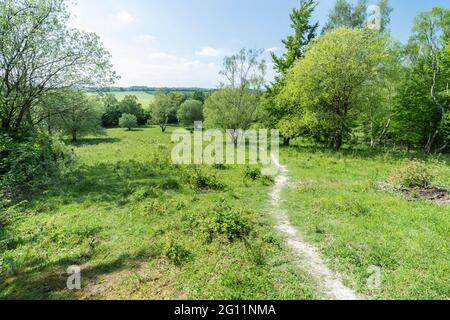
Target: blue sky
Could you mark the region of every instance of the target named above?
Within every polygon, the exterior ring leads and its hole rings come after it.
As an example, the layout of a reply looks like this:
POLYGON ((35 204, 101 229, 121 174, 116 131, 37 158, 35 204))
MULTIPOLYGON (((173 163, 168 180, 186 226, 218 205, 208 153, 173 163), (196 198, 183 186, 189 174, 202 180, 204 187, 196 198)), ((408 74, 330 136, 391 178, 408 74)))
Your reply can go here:
MULTIPOLYGON (((77 5, 71 8, 74 17, 71 22, 72 26, 99 34, 105 46, 111 52, 113 65, 122 78, 116 84, 121 86, 142 85, 161 87, 165 86, 172 87, 190 86, 215 88, 220 80, 218 73, 222 64, 223 57, 234 53, 243 47, 265 49, 265 58, 268 63, 268 81, 272 76, 269 51, 283 52, 281 40, 291 32, 290 27, 289 14, 294 7, 298 6, 299 0, 115 0, 77 0, 77 5)), ((450 8, 450 0, 391 0, 391 5, 394 9, 390 28, 393 37, 405 42, 409 36, 414 16, 420 11, 428 10, 437 5, 450 8)), ((335 0, 320 0, 313 19, 323 25, 335 0)), ((368 0, 369 4, 375 4, 377 0, 368 0)))

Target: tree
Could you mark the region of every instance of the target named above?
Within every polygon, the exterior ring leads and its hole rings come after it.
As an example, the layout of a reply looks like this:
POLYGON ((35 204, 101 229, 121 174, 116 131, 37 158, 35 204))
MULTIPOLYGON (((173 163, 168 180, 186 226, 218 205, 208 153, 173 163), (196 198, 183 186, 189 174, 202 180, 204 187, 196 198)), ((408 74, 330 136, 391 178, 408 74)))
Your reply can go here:
POLYGON ((48 91, 72 87, 99 86, 111 84, 117 77, 113 71, 109 61, 110 55, 102 46, 97 35, 72 29, 67 26, 69 16, 65 0, 6 0, 0 2, 0 89, 2 100, 0 107, 0 120, 1 130, 12 136, 17 136, 24 127, 30 128, 35 125, 32 120, 32 113, 38 102, 48 91))
POLYGON ((302 57, 307 46, 316 35, 316 31, 318 27, 318 22, 314 24, 310 24, 311 17, 317 5, 316 1, 312 0, 301 0, 299 8, 295 8, 290 15, 291 27, 294 31, 294 35, 289 35, 286 39, 282 41, 286 51, 281 57, 277 57, 275 53, 271 54, 274 65, 274 68, 277 74, 274 85, 275 87, 282 86, 286 75, 292 67, 295 62, 302 57))
POLYGON ((262 88, 264 84, 265 66, 264 60, 260 61, 259 58, 261 51, 247 50, 243 49, 237 54, 224 59, 224 68, 220 73, 227 81, 221 84, 221 89, 212 94, 206 101, 204 110, 205 120, 205 126, 211 128, 229 129, 231 134, 231 138, 235 144, 238 144, 240 136, 239 130, 247 130, 254 120, 255 111, 259 102, 262 88))
POLYGON ((203 104, 205 103, 206 97, 203 91, 195 90, 191 95, 190 99, 199 101, 203 104))
POLYGON ((188 100, 188 95, 184 93, 180 92, 170 92, 168 95, 171 105, 172 105, 171 110, 169 114, 168 121, 169 124, 175 124, 178 122, 177 113, 180 107, 184 102, 188 100))
POLYGON ((172 114, 175 107, 172 99, 170 93, 159 92, 155 95, 155 99, 151 105, 151 112, 152 122, 157 125, 161 128, 162 132, 165 132, 169 123, 170 115, 172 114))
POLYGON ((373 80, 370 90, 366 94, 365 98, 361 102, 361 112, 358 118, 358 126, 364 135, 365 141, 369 143, 371 147, 375 147, 380 144, 386 143, 386 140, 392 132, 392 127, 395 103, 398 99, 400 88, 400 84, 405 73, 405 71, 402 65, 404 57, 403 52, 403 45, 396 41, 391 40, 386 36, 386 43, 385 47, 386 51, 386 58, 383 62, 383 68, 381 69, 377 78, 373 80))
MULTIPOLYGON (((354 6, 346 0, 337 0, 329 15, 328 20, 323 29, 322 34, 342 27, 355 28, 364 28, 368 22, 368 8, 367 0, 358 0, 357 4, 354 6)), ((389 7, 389 0, 380 0, 377 5, 380 11, 375 13, 381 15, 380 31, 382 32, 386 30, 390 22, 390 16, 392 12, 392 8, 389 7)))
POLYGON ((346 139, 350 137, 355 125, 355 121, 360 111, 361 101, 381 72, 386 55, 384 47, 384 39, 371 33, 356 29, 340 28, 315 40, 302 59, 297 62, 288 76, 285 87, 278 98, 284 103, 292 104, 297 106, 295 115, 300 121, 300 125, 314 139, 338 150, 346 139))
POLYGON ((53 105, 47 105, 46 109, 51 110, 54 112, 52 117, 47 118, 49 126, 53 127, 54 130, 60 131, 65 135, 71 136, 72 142, 75 142, 82 136, 90 134, 100 134, 104 132, 101 126, 101 116, 103 112, 101 101, 95 97, 89 97, 81 91, 72 89, 65 89, 52 93, 52 99, 46 100, 53 105))
POLYGON ((119 102, 119 107, 121 114, 129 114, 134 115, 137 119, 138 125, 145 125, 147 122, 147 117, 142 106, 138 101, 138 98, 134 95, 126 95, 123 100, 119 102))
POLYGON ((273 127, 277 127, 284 138, 284 144, 288 145, 290 140, 299 134, 295 129, 296 126, 289 125, 290 119, 290 114, 289 105, 276 103, 276 98, 285 84, 286 76, 296 61, 302 57, 308 45, 315 36, 318 27, 318 23, 310 24, 311 17, 317 5, 316 1, 312 0, 301 0, 299 8, 294 8, 290 16, 292 29, 294 30, 294 34, 289 36, 282 42, 286 50, 283 56, 278 57, 272 52, 272 59, 274 64, 274 68, 277 74, 275 78, 275 82, 269 87, 266 93, 263 97, 261 105, 262 113, 259 117, 266 126, 273 127))
POLYGON ((448 145, 450 144, 450 111, 449 111, 444 118, 444 119, 440 128, 443 135, 444 140, 447 146, 448 145))
POLYGON ((186 100, 180 107, 180 108, 177 113, 178 120, 180 124, 187 125, 185 126, 193 125, 195 121, 203 121, 203 105, 200 101, 196 100, 186 100))
POLYGON ((240 137, 239 130, 248 130, 254 119, 254 112, 259 102, 259 93, 248 90, 241 90, 234 88, 224 88, 215 92, 206 100, 204 109, 205 127, 210 128, 214 128, 230 130, 231 138, 237 146, 240 137))
POLYGON ((130 131, 134 128, 138 126, 138 123, 137 118, 135 115, 124 113, 119 120, 119 123, 120 127, 125 128, 127 128, 129 132, 130 131))
POLYGON ((119 124, 119 120, 122 114, 120 110, 119 102, 114 94, 105 94, 102 98, 105 110, 104 114, 102 116, 102 125, 107 128, 113 127, 117 127, 119 124))
MULTIPOLYGON (((438 115, 435 121, 428 123, 432 130, 427 139, 425 149, 429 154, 435 146, 436 142, 440 137, 440 131, 447 112, 450 110, 450 94, 449 90, 450 82, 450 10, 438 7, 434 7, 431 11, 421 13, 416 17, 413 29, 413 34, 409 42, 410 57, 414 72, 419 74, 422 77, 424 86, 428 89, 430 97, 434 105, 429 114, 431 117, 435 112, 438 115)), ((447 144, 443 146, 438 147, 438 151, 446 148, 447 144)))

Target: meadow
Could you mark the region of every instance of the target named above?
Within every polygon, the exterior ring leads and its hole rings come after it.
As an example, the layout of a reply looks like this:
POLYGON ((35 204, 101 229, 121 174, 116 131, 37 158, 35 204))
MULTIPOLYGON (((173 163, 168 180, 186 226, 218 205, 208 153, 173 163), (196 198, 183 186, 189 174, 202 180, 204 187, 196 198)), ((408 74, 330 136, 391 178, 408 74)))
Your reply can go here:
MULTIPOLYGON (((271 214, 268 195, 274 182, 259 175, 257 167, 237 166, 172 166, 169 156, 172 145, 170 138, 174 126, 164 134, 157 128, 141 128, 130 132, 123 129, 107 129, 107 136, 87 138, 71 146, 78 164, 42 196, 10 207, 6 213, 10 220, 0 231, 0 299, 324 299, 312 277, 287 247, 274 226, 274 218, 271 214), (82 271, 82 289, 71 291, 66 288, 67 268, 73 265, 80 266, 82 271)), ((338 153, 298 143, 281 150, 281 162, 289 167, 290 185, 283 191, 282 202, 292 222, 306 239, 318 247, 332 269, 340 272, 346 285, 368 299, 445 299, 450 293, 447 285, 449 246, 448 242, 450 210, 448 206, 425 200, 409 199, 401 194, 380 190, 380 186, 393 170, 409 159, 421 155, 404 152, 378 152, 366 150, 344 150, 338 153), (383 277, 380 289, 370 290, 366 284, 373 266, 380 268, 383 277)), ((435 184, 450 186, 449 158, 437 156, 426 158, 437 178, 435 184)))
POLYGON ((329 265, 343 276, 347 286, 354 288, 365 297, 371 299, 447 299, 450 295, 448 283, 450 247, 448 240, 450 232, 450 204, 442 204, 405 195, 385 189, 385 184, 392 173, 411 159, 422 159, 435 177, 433 184, 446 188, 450 187, 450 158, 446 156, 434 156, 426 157, 419 153, 388 150, 384 153, 366 149, 344 150, 338 153, 300 143, 283 150, 282 159, 290 171, 291 187, 285 189, 283 206, 289 214, 290 219, 307 241, 314 244, 326 258, 329 265), (376 269, 380 272, 379 288, 369 289, 367 281, 376 269))
POLYGON ((71 146, 79 164, 42 196, 29 201, 24 201, 8 209, 9 224, 0 229, 0 299, 281 299, 310 299, 319 297, 306 273, 297 267, 293 258, 272 226, 272 219, 267 213, 267 195, 271 187, 271 181, 247 173, 249 168, 239 166, 213 167, 182 167, 171 165, 168 156, 171 147, 170 134, 173 128, 163 135, 159 128, 145 128, 129 132, 123 129, 109 129, 106 137, 85 139, 71 146), (78 264, 82 270, 82 290, 69 291, 66 287, 67 267, 78 264))
MULTIPOLYGON (((123 100, 127 95, 133 95, 137 97, 138 101, 142 106, 143 110, 148 110, 151 104, 154 100, 154 96, 155 96, 154 92, 134 91, 113 91, 108 93, 115 95, 119 102, 123 100)), ((94 92, 89 94, 94 95, 94 92)))

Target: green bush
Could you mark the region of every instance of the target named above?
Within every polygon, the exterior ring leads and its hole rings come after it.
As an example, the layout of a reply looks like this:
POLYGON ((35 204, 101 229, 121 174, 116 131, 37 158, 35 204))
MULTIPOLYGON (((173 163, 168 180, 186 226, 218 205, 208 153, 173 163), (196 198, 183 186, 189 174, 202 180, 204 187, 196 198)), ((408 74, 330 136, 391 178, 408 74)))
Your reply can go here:
POLYGON ((257 167, 255 167, 247 166, 245 170, 244 174, 246 178, 254 181, 260 178, 261 176, 261 168, 257 167))
POLYGON ((211 190, 225 190, 225 185, 214 175, 203 172, 197 169, 193 171, 187 173, 187 182, 193 189, 202 191, 211 190))
POLYGON ((426 188, 430 186, 433 176, 430 172, 425 162, 417 160, 414 160, 392 172, 390 180, 394 187, 398 189, 409 188, 426 188))
POLYGON ((126 128, 130 131, 138 126, 138 121, 136 116, 135 115, 124 113, 119 120, 119 124, 121 126, 119 127, 126 128))
POLYGON ((6 135, 0 135, 0 195, 3 200, 8 199, 15 200, 31 196, 36 191, 41 190, 52 181, 50 180, 57 176, 73 161, 74 157, 63 144, 44 135, 39 135, 20 140, 14 140, 6 135))
POLYGON ((192 257, 192 255, 189 250, 188 250, 181 245, 178 244, 174 242, 172 242, 169 246, 166 252, 166 257, 173 263, 177 266, 181 266, 186 263, 190 261, 192 257))
POLYGON ((221 203, 214 207, 207 218, 203 222, 203 231, 206 231, 208 236, 213 239, 215 235, 222 235, 231 241, 242 239, 250 233, 251 229, 250 221, 245 216, 249 213, 244 210, 239 208, 234 208, 225 203, 221 203))

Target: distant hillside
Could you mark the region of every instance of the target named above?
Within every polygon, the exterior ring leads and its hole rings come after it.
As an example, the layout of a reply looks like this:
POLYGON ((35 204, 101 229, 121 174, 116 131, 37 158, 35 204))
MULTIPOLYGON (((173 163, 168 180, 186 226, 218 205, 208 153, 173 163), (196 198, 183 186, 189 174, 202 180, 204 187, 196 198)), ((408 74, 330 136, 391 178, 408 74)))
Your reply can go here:
POLYGON ((155 93, 160 91, 173 92, 193 92, 197 91, 208 92, 216 90, 216 89, 207 88, 187 87, 164 87, 156 88, 158 87, 136 86, 132 86, 130 87, 120 87, 98 88, 85 88, 84 90, 88 92, 142 92, 155 93))

